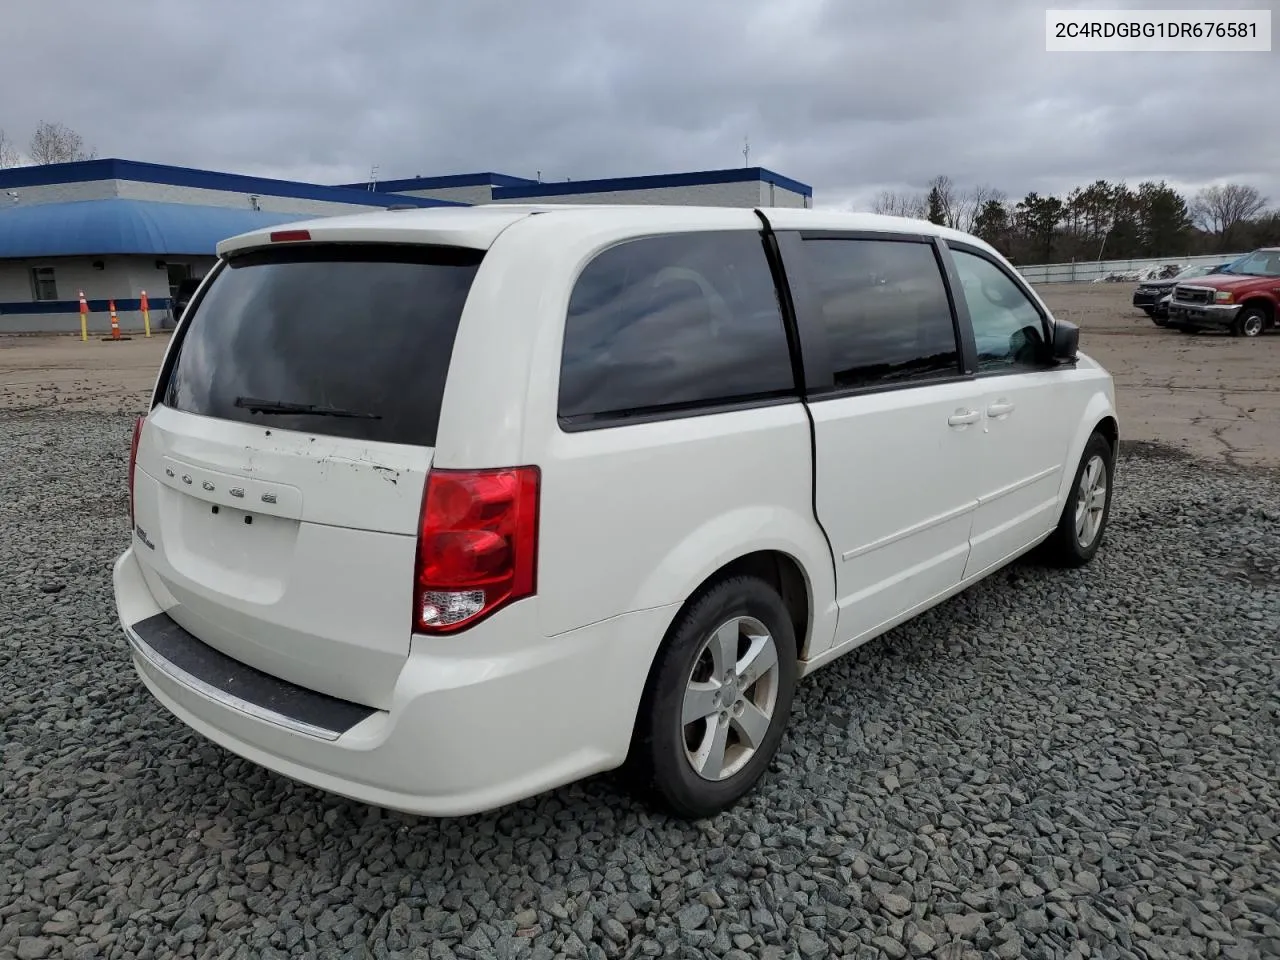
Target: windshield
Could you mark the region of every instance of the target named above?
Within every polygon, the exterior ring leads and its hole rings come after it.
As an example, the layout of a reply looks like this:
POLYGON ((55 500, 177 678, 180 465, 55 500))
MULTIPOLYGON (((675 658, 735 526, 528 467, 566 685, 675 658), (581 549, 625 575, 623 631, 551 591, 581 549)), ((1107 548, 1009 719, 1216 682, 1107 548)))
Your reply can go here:
POLYGON ((1182 280, 1209 275, 1213 270, 1214 266, 1194 265, 1186 268, 1175 275, 1174 280, 1182 280))
POLYGON ((1232 262, 1220 272, 1227 274, 1272 277, 1280 277, 1280 251, 1258 251, 1232 262))
POLYGON ((220 269, 184 325, 163 401, 173 408, 198 415, 362 440, 434 446, 445 381, 458 324, 483 252, 457 248, 368 244, 270 249, 233 257, 220 269))

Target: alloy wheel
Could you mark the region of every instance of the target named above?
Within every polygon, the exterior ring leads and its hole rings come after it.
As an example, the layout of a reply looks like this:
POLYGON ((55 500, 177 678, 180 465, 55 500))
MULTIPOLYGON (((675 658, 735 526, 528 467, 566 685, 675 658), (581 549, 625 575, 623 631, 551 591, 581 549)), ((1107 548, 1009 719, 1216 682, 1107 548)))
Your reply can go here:
POLYGON ((1077 540, 1081 548, 1086 549, 1094 542, 1100 531, 1107 502, 1107 480, 1105 463, 1100 455, 1094 455, 1087 463, 1082 473, 1077 492, 1075 512, 1075 529, 1077 540))
POLYGON ((686 757, 693 770, 704 780, 722 781, 739 772, 749 762, 764 741, 772 725, 780 684, 777 646, 768 629, 761 622, 751 617, 736 617, 717 628, 703 644, 695 658, 683 699, 681 724, 686 757))

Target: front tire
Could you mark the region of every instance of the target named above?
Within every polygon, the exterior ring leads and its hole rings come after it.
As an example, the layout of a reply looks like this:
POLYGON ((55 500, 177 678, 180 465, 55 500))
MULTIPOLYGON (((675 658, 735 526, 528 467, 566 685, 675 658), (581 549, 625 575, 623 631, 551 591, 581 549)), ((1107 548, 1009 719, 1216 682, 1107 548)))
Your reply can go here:
POLYGON ((1115 452, 1105 437, 1095 432, 1087 442, 1073 480, 1072 491, 1065 504, 1057 527, 1045 544, 1048 559, 1057 566, 1079 567, 1089 563, 1097 553, 1104 538, 1111 503, 1115 462, 1115 452))
POLYGON ((1232 331, 1236 336, 1252 338, 1260 336, 1267 327, 1267 315, 1261 307, 1249 307, 1241 310, 1234 323, 1232 331))
POLYGON ((792 621, 780 596, 771 585, 756 577, 742 576, 721 581, 704 591, 679 615, 654 663, 640 708, 628 767, 636 786, 676 816, 687 819, 709 818, 729 808, 750 791, 766 771, 782 739, 790 713, 797 675, 797 645, 792 621))

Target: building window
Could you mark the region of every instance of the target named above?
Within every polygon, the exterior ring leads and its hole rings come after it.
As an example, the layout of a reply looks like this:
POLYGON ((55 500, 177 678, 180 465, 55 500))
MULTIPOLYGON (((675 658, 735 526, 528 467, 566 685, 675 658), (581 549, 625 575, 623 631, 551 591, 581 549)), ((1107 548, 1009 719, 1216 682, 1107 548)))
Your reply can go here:
POLYGON ((32 292, 33 299, 37 301, 54 301, 58 299, 53 267, 33 267, 30 272, 32 292))

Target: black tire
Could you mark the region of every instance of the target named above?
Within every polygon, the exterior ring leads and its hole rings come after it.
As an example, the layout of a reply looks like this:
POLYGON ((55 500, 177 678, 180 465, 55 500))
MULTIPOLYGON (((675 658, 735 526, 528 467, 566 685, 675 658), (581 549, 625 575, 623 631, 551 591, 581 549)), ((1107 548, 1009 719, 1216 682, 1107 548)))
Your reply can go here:
POLYGON ((1153 307, 1142 307, 1141 309, 1146 313, 1148 317, 1153 317, 1155 310, 1153 307))
POLYGON ((1153 323, 1158 327, 1163 328, 1169 326, 1167 319, 1153 314, 1152 317, 1153 323))
POLYGON ((1268 323, 1268 317, 1263 308, 1255 306, 1244 307, 1237 316, 1232 327, 1232 333, 1238 337, 1258 337, 1266 330, 1268 323))
MULTIPOLYGON (((793 623, 780 596, 772 586, 756 577, 740 576, 720 581, 696 597, 675 620, 653 665, 639 709, 627 770, 633 785, 649 799, 682 819, 699 819, 716 815, 732 806, 754 787, 771 763, 784 734, 790 712, 797 676, 797 647, 793 623), (743 697, 760 697, 773 684, 771 719, 756 749, 736 772, 716 781, 699 775, 687 751, 686 728, 683 719, 685 696, 689 683, 710 664, 710 645, 721 627, 737 618, 749 618, 764 626, 772 638, 777 657, 773 679, 763 683, 758 676, 742 688, 743 697)), ((706 718, 706 736, 716 731, 715 724, 722 722, 728 739, 744 743, 736 720, 723 720, 729 710, 706 718)), ((697 723, 689 724, 690 735, 697 736, 697 723)), ((746 638, 736 630, 740 646, 746 638)))
POLYGON ((1044 555, 1051 564, 1063 567, 1082 567, 1094 558, 1105 537, 1114 487, 1115 453, 1105 437, 1095 431, 1087 442, 1072 480, 1072 485, 1056 529, 1044 544, 1044 555), (1076 510, 1082 491, 1082 479, 1087 468, 1096 458, 1100 458, 1106 489, 1100 524, 1092 538, 1085 544, 1077 531, 1076 510))

